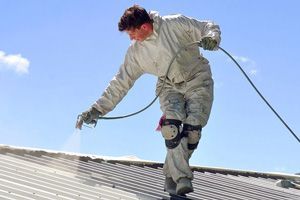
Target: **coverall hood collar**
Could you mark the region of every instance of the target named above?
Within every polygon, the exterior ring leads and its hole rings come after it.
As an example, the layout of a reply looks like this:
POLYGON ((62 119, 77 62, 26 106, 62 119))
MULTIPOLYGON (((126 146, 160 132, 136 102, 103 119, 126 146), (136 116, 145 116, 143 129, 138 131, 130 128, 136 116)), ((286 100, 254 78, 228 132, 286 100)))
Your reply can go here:
POLYGON ((150 35, 152 36, 148 36, 150 37, 145 40, 151 40, 157 38, 158 34, 159 31, 158 31, 162 22, 162 19, 160 15, 159 17, 159 13, 156 11, 150 11, 149 13, 151 20, 152 18, 154 22, 153 23, 153 34, 150 35))

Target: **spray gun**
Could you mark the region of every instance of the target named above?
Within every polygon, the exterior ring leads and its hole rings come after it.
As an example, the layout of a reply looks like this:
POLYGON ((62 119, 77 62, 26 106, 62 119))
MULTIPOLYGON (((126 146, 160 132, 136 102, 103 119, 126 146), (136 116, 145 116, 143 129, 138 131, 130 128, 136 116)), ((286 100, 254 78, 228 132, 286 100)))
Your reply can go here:
POLYGON ((94 128, 97 124, 97 120, 92 120, 89 124, 93 125, 91 126, 85 125, 84 122, 84 118, 87 116, 83 116, 87 114, 88 113, 83 113, 79 115, 78 115, 76 123, 75 128, 80 130, 82 129, 82 125, 83 126, 90 128, 94 128))

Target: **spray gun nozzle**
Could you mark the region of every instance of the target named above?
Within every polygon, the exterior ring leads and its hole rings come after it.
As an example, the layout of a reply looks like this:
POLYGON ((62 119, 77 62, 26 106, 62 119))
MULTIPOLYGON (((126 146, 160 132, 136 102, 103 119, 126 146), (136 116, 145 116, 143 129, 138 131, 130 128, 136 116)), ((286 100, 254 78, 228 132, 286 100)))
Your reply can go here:
POLYGON ((83 120, 81 115, 78 115, 76 123, 75 128, 81 130, 83 125, 83 120))

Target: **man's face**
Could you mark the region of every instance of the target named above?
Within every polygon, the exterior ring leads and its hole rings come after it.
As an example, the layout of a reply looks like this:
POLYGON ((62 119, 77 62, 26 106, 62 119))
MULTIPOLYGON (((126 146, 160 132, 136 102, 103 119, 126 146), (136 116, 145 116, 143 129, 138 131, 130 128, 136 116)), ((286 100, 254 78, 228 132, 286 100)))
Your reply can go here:
POLYGON ((143 25, 139 28, 138 28, 126 30, 126 32, 129 36, 131 41, 132 40, 135 40, 141 42, 145 40, 152 32, 152 30, 150 30, 146 27, 143 25))

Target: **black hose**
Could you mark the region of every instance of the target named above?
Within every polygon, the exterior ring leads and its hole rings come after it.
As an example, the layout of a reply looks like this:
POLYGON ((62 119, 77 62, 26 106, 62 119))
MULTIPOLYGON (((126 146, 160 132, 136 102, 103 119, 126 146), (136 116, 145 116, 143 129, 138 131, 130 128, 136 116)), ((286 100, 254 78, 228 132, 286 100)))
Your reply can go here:
POLYGON ((262 94, 257 88, 254 83, 253 83, 249 77, 245 72, 241 66, 239 64, 227 51, 220 47, 218 48, 223 51, 227 56, 231 58, 232 61, 236 64, 248 81, 253 88, 257 93, 263 100, 267 105, 273 112, 277 117, 284 125, 290 132, 295 138, 300 144, 300 140, 294 132, 282 118, 277 112, 270 104, 262 94))
MULTIPOLYGON (((144 111, 150 107, 157 99, 161 93, 163 89, 166 82, 166 79, 168 75, 170 68, 180 51, 188 47, 196 44, 201 47, 201 42, 199 41, 195 41, 185 46, 180 48, 175 54, 171 60, 168 67, 166 74, 164 77, 163 84, 161 88, 155 97, 148 105, 141 109, 136 112, 129 114, 120 116, 110 117, 106 117, 100 116, 99 119, 108 119, 106 120, 115 119, 121 119, 133 116, 138 114, 144 111)), ((257 88, 243 69, 235 59, 225 50, 221 47, 217 47, 226 54, 237 66, 253 88, 261 98, 267 105, 277 117, 284 125, 300 144, 300 140, 294 132, 271 105, 257 88)))

